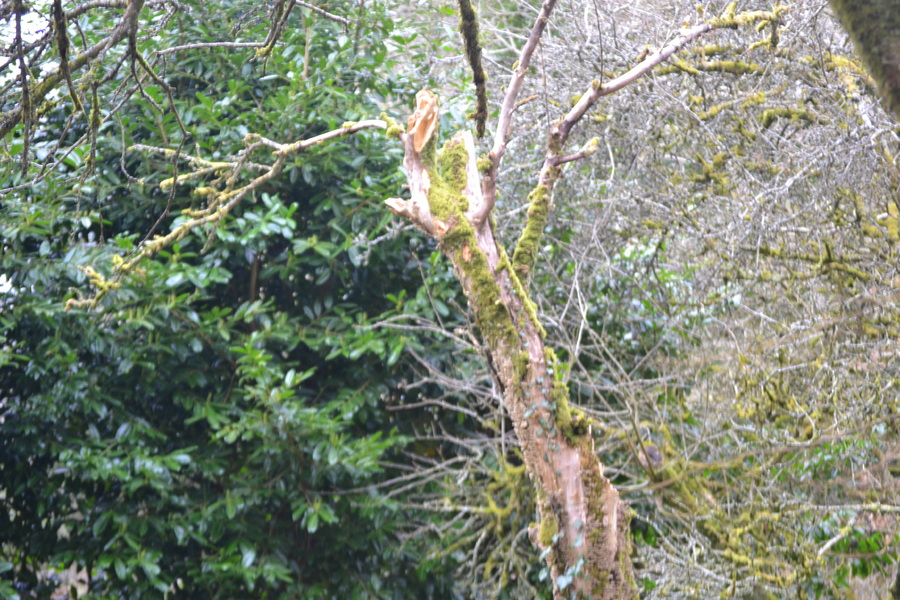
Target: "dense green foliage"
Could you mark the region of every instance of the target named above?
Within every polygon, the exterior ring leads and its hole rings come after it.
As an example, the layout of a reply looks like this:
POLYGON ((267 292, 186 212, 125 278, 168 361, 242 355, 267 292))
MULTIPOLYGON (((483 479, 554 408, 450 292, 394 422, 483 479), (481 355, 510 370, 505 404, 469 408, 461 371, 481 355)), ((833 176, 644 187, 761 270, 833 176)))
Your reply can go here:
MULTIPOLYGON (((407 99, 409 86, 391 76, 384 43, 394 26, 381 7, 367 7, 362 15, 350 3, 333 8, 355 19, 354 30, 298 10, 288 21, 278 52, 254 60, 253 49, 215 49, 169 54, 164 70, 171 93, 148 79, 127 105, 95 131, 64 100, 34 127, 30 143, 36 159, 24 174, 18 169, 23 137, 21 124, 4 150, 2 184, 5 189, 34 178, 41 168, 63 159, 37 183, 2 196, 2 273, 10 281, 0 300, 0 573, 0 596, 47 598, 57 584, 47 574, 76 565, 88 574, 92 597, 155 597, 179 590, 194 598, 402 598, 450 597, 439 562, 420 572, 415 548, 399 544, 397 536, 414 517, 374 485, 397 474, 386 464, 404 448, 409 427, 378 406, 404 376, 401 350, 422 343, 398 331, 371 328, 377 317, 401 313, 431 317, 446 304, 428 299, 409 239, 390 234, 380 201, 400 187, 402 150, 373 133, 322 146, 298 157, 279 180, 249 199, 216 228, 195 232, 142 265, 133 276, 114 275, 112 256, 132 253, 160 217, 162 230, 184 218, 176 211, 203 201, 185 187, 162 191, 156 184, 173 174, 171 161, 126 149, 133 144, 176 147, 210 158, 235 153, 249 130, 284 141, 312 136, 407 99), (91 296, 91 268, 120 285, 95 307, 66 307, 67 298, 91 296), (56 139, 72 116, 62 147, 85 136, 70 154, 56 148, 56 139)), ((137 47, 149 57, 154 49, 226 39, 265 39, 267 24, 252 3, 230 3, 227 8, 196 1, 137 47)), ((130 71, 109 59, 94 77, 100 103, 87 109, 110 112, 116 88, 130 71)), ((90 13, 78 21, 89 45, 103 38, 112 13, 90 13)), ((141 26, 164 16, 146 8, 141 26)), ((437 360, 443 346, 430 348, 437 360)))

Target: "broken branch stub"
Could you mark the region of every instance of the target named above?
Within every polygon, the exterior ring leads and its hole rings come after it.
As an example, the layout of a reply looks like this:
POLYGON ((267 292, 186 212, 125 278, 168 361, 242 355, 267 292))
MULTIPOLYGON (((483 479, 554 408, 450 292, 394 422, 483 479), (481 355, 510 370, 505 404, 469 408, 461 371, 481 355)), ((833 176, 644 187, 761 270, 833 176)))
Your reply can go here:
POLYGON ((412 136, 414 149, 417 153, 421 152, 425 145, 435 133, 437 127, 439 102, 436 95, 426 88, 419 91, 416 95, 416 110, 408 119, 408 135, 412 136))

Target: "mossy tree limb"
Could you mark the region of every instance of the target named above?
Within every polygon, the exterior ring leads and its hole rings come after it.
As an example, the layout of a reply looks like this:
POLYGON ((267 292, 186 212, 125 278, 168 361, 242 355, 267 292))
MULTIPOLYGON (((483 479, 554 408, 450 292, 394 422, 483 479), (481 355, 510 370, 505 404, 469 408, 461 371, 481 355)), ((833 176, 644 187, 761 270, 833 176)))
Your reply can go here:
POLYGON ((556 378, 554 360, 544 347, 543 332, 528 294, 528 282, 537 259, 541 238, 551 210, 552 192, 563 164, 590 154, 596 149, 597 140, 577 154, 564 153, 570 132, 598 99, 632 83, 696 38, 714 29, 777 20, 777 14, 758 12, 735 15, 733 5, 723 17, 682 31, 674 40, 623 75, 604 83, 594 80, 586 92, 549 132, 545 159, 530 199, 526 224, 511 260, 495 239, 490 213, 495 203, 498 168, 509 138, 512 114, 530 60, 557 0, 546 0, 516 62, 500 111, 493 145, 479 168, 472 133, 455 134, 438 152, 437 133, 429 124, 437 122, 437 99, 426 89, 416 96, 416 111, 409 121, 409 131, 398 135, 406 147, 405 163, 411 190, 410 200, 390 199, 387 206, 436 239, 455 269, 497 373, 528 471, 537 486, 542 526, 534 528, 532 539, 545 550, 554 580, 554 598, 632 599, 637 597, 630 560, 627 511, 593 451, 589 420, 569 407, 567 386, 556 378))
POLYGON ((460 16, 459 29, 463 38, 466 56, 473 74, 473 79, 476 89, 476 110, 472 116, 476 123, 476 133, 479 138, 484 137, 487 114, 487 97, 486 84, 487 76, 482 61, 482 50, 479 38, 479 25, 476 11, 472 4, 471 0, 459 0, 460 16))
MULTIPOLYGON (((478 219, 486 204, 472 133, 457 133, 437 151, 437 131, 417 145, 414 140, 421 123, 429 122, 438 105, 431 92, 424 90, 417 95, 417 114, 410 120, 408 132, 400 135, 406 150, 405 160, 412 199, 387 201, 390 208, 433 236, 453 265, 503 388, 505 405, 515 428, 529 474, 538 489, 541 524, 533 538, 546 552, 553 578, 555 598, 633 599, 637 597, 630 560, 627 509, 610 482, 603 475, 603 467, 594 453, 589 424, 580 416, 576 427, 565 383, 558 379, 553 353, 544 349, 544 334, 516 269, 495 239, 491 219, 478 219)), ((543 203, 546 214, 549 194, 543 203)), ((535 262, 533 252, 527 264, 535 262)))

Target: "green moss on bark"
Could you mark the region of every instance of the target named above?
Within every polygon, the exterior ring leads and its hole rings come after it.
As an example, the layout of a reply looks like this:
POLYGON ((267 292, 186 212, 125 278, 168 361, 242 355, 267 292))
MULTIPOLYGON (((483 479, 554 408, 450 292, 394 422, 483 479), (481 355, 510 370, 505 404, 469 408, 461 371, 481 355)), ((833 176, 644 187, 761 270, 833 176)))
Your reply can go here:
POLYGON ((576 447, 587 433, 591 422, 584 412, 576 408, 570 407, 568 386, 556 377, 559 372, 558 360, 553 350, 546 347, 544 351, 548 372, 548 378, 553 382, 550 390, 551 410, 554 415, 556 425, 570 444, 576 447))
POLYGON ((778 118, 788 118, 792 122, 797 122, 801 120, 808 122, 814 122, 815 118, 806 110, 801 110, 781 107, 763 111, 760 121, 763 128, 769 128, 778 118))
POLYGON ((529 205, 527 222, 517 243, 512 260, 512 264, 522 283, 526 286, 536 261, 543 232, 549 217, 550 205, 550 192, 546 185, 540 184, 528 196, 529 205))
POLYGON ((476 132, 479 138, 483 137, 485 133, 485 126, 487 115, 487 100, 486 83, 487 75, 482 63, 482 52, 477 14, 470 0, 459 0, 460 14, 459 30, 463 38, 466 55, 473 74, 473 79, 476 89, 476 110, 471 116, 476 122, 476 132))
POLYGON ((501 256, 498 270, 506 269, 509 275, 513 291, 521 300, 524 309, 528 317, 539 332, 542 338, 546 338, 546 330, 540 322, 537 315, 537 306, 531 299, 527 291, 523 285, 515 270, 510 268, 510 262, 508 257, 505 252, 501 248, 501 256))
POLYGON ((501 298, 501 292, 484 254, 477 246, 474 229, 465 216, 469 201, 465 194, 468 155, 462 135, 458 134, 447 142, 432 162, 434 168, 428 168, 424 154, 430 149, 434 152, 434 138, 427 143, 422 153, 430 178, 429 205, 438 234, 438 238, 442 251, 450 257, 454 265, 462 271, 469 283, 466 287, 470 303, 483 336, 492 348, 504 344, 513 347, 516 343, 516 333, 509 313, 501 298))
POLYGON ((543 511, 538 538, 543 548, 551 548, 555 542, 554 537, 559 533, 559 526, 558 519, 551 509, 543 511))
POLYGON ((384 112, 382 112, 381 117, 387 124, 385 131, 385 136, 389 139, 399 139, 404 130, 399 123, 384 112))

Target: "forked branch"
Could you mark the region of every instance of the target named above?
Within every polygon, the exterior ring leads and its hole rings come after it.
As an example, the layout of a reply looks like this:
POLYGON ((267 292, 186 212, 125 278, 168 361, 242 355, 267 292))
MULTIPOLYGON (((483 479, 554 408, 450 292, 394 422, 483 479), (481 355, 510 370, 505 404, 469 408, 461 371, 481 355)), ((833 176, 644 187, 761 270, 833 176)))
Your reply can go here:
POLYGON ((515 248, 512 263, 526 286, 535 262, 539 246, 551 209, 552 190, 562 164, 590 155, 597 146, 593 141, 580 151, 569 155, 563 154, 566 143, 573 128, 594 104, 602 97, 622 89, 637 80, 668 59, 684 46, 706 33, 715 29, 736 27, 761 22, 778 23, 779 12, 753 11, 735 14, 735 5, 731 3, 722 16, 705 23, 683 30, 676 38, 623 74, 605 83, 595 79, 577 102, 548 133, 548 140, 544 163, 540 172, 537 185, 529 196, 529 206, 526 224, 515 248))
POLYGON ((505 152, 510 132, 513 112, 517 107, 517 98, 520 91, 532 57, 558 0, 544 0, 539 14, 513 68, 513 74, 507 87, 500 111, 492 148, 488 155, 490 163, 482 181, 483 205, 475 217, 476 223, 483 223, 493 208, 496 198, 496 180, 500 162, 505 152))

